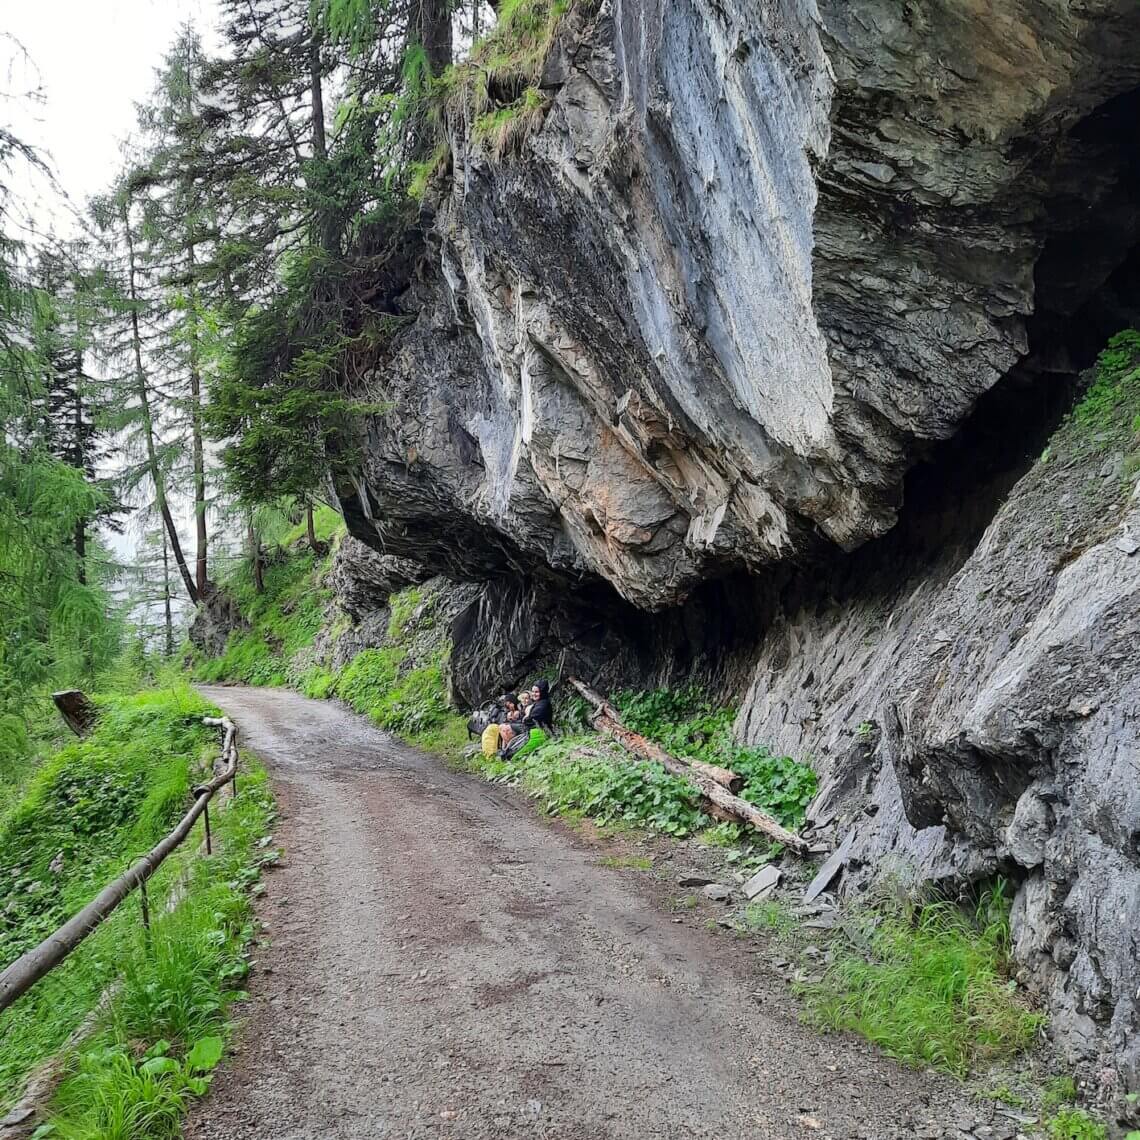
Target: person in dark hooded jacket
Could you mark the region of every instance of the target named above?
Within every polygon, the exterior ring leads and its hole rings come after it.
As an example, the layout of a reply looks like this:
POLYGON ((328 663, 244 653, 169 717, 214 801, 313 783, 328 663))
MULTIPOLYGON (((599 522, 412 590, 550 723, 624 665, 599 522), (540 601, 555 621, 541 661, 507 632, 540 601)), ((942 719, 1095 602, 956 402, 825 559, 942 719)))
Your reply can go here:
POLYGON ((527 727, 538 727, 548 733, 552 731, 553 725, 553 712, 552 705, 549 695, 549 682, 544 679, 537 680, 530 691, 534 701, 527 713, 526 720, 527 727))

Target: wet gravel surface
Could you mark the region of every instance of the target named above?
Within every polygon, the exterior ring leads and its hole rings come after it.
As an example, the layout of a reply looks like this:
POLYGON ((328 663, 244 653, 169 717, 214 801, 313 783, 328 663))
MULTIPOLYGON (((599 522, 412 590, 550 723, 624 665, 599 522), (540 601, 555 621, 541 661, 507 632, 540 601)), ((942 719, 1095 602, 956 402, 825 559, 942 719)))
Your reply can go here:
POLYGON ((737 1138, 960 1136, 973 1118, 960 1090, 938 1077, 902 1069, 851 1037, 821 1037, 799 1023, 796 1004, 755 944, 710 932, 703 909, 675 917, 666 905, 669 886, 642 872, 601 866, 597 844, 537 815, 524 796, 447 769, 441 760, 404 745, 343 708, 280 690, 205 687, 203 693, 237 720, 243 745, 256 751, 270 768, 281 812, 275 839, 287 852, 258 906, 272 944, 260 953, 232 1056, 186 1127, 191 1140, 373 1138, 737 1138))

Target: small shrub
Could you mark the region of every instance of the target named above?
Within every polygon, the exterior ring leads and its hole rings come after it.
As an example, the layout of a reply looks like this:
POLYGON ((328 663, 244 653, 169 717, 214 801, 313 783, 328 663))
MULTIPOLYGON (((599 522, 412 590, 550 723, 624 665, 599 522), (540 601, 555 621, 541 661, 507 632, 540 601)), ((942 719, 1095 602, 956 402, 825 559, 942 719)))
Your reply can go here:
POLYGON ((1050 1140, 1107 1140, 1107 1127, 1079 1108, 1064 1108, 1045 1121, 1045 1128, 1050 1140))
POLYGON ((1140 430, 1134 418, 1140 418, 1140 331, 1127 329, 1113 336, 1097 359, 1095 382, 1074 410, 1073 418, 1081 427, 1091 430, 1105 430, 1127 424, 1132 431, 1140 430))
POLYGON ((446 699, 446 693, 441 663, 434 662, 409 671, 368 711, 373 720, 383 728, 408 736, 415 736, 441 724, 449 714, 446 699))
POLYGON ((337 677, 330 671, 322 667, 314 666, 304 673, 299 682, 299 687, 305 696, 315 699, 325 699, 331 695, 337 683, 337 677))
POLYGON ((386 649, 368 649, 357 654, 349 664, 345 666, 336 682, 336 693, 357 712, 369 714, 384 700, 394 686, 404 651, 390 648, 386 649))

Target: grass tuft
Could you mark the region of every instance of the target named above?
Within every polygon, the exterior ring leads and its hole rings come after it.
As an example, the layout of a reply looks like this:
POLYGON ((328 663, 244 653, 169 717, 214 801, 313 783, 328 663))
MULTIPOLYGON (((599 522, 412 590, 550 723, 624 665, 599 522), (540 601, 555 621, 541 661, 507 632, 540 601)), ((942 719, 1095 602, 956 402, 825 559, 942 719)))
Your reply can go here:
POLYGON ((1045 1129, 1050 1140, 1107 1140, 1107 1127, 1079 1108, 1064 1108, 1045 1121, 1045 1129))
POLYGON ((915 1066, 932 1066, 962 1077, 976 1064, 1013 1056, 1031 1046, 1044 1018, 1026 1006, 1009 977, 1009 946, 1008 904, 1001 889, 985 893, 973 917, 946 901, 905 906, 891 913, 867 913, 860 936, 867 951, 853 950, 836 958, 820 983, 803 987, 811 1021, 824 1030, 855 1030, 895 1058, 915 1066))

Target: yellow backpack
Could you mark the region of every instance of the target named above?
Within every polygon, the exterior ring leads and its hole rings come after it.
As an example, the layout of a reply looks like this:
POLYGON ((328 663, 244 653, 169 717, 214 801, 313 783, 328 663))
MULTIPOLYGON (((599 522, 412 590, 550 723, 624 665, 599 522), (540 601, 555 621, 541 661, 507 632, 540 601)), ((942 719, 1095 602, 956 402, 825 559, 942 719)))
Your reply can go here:
POLYGON ((483 731, 481 735, 481 743, 482 751, 485 757, 490 758, 498 751, 500 734, 498 724, 490 724, 483 731))

